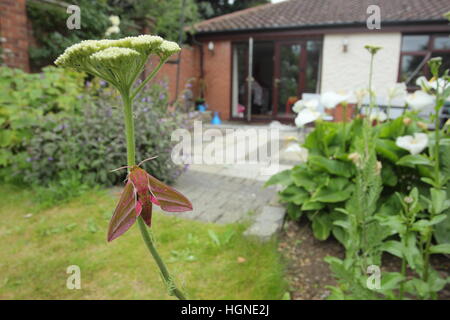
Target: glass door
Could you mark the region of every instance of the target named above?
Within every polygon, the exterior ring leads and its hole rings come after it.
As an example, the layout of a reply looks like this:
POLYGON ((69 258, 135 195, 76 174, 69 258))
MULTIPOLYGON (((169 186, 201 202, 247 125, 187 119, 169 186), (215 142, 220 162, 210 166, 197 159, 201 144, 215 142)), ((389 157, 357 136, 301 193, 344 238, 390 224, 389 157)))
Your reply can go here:
POLYGON ((276 118, 293 118, 295 115, 292 108, 296 101, 300 100, 303 93, 314 93, 318 92, 320 79, 320 55, 322 42, 319 40, 298 40, 300 41, 277 42, 275 50, 275 74, 273 86, 274 88, 273 102, 276 118))

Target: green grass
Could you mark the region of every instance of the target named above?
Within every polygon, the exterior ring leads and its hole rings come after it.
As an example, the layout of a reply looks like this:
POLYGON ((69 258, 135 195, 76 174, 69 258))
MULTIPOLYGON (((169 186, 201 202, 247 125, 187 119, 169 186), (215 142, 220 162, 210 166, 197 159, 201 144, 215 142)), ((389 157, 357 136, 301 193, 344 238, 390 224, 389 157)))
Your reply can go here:
MULTIPOLYGON (((0 299, 172 299, 167 294, 159 273, 142 240, 136 224, 127 233, 110 243, 106 243, 106 229, 117 198, 109 191, 93 191, 62 205, 42 210, 35 201, 36 197, 32 190, 24 190, 5 185, 0 185, 1 200, 0 205, 0 299), (69 265, 78 265, 81 270, 81 290, 68 290, 65 283, 70 275, 65 271, 69 265)), ((283 267, 274 241, 264 244, 242 237, 243 225, 220 226, 185 220, 155 212, 152 227, 158 248, 175 278, 191 299, 281 299, 287 287, 283 279, 283 267), (238 263, 238 257, 245 258, 245 262, 238 263)))

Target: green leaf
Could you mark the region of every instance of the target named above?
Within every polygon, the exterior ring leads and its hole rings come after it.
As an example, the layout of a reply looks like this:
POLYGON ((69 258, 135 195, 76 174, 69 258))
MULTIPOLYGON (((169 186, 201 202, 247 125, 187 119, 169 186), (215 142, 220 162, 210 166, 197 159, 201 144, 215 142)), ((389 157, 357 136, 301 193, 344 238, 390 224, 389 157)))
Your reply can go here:
POLYGON ((310 200, 315 201, 316 201, 328 203, 335 203, 344 201, 350 198, 352 193, 351 188, 347 188, 346 190, 340 191, 332 191, 328 189, 321 189, 316 196, 315 196, 310 200))
POLYGON ((437 244, 439 245, 434 245, 430 247, 430 253, 435 254, 450 254, 450 244, 437 244))
POLYGON ((397 162, 399 158, 399 154, 404 151, 403 150, 396 146, 395 142, 391 140, 383 139, 378 139, 376 142, 376 152, 382 156, 383 157, 393 162, 397 162))
POLYGON ((285 170, 281 172, 272 176, 265 184, 264 187, 268 187, 266 186, 281 184, 279 185, 287 186, 292 183, 292 181, 291 174, 292 170, 285 170))
POLYGON ((381 245, 380 250, 383 251, 387 252, 397 257, 402 258, 403 256, 402 254, 403 250, 403 246, 401 242, 394 240, 390 240, 385 242, 381 245))
POLYGON ((326 172, 340 176, 346 177, 348 178, 352 176, 354 172, 354 166, 350 163, 337 160, 328 159, 324 157, 316 155, 311 155, 309 158, 309 162, 311 165, 326 171, 326 172))
POLYGON ((450 207, 450 202, 447 198, 447 194, 445 190, 441 190, 433 188, 430 191, 432 208, 432 212, 435 214, 439 214, 450 207))
POLYGON ((414 168, 417 165, 421 165, 432 166, 432 164, 430 160, 425 156, 419 154, 417 155, 406 155, 396 162, 397 165, 410 167, 414 168))
POLYGON ((315 210, 319 210, 325 207, 325 206, 323 203, 311 201, 312 200, 309 200, 302 204, 301 210, 306 211, 315 210))
POLYGON ((332 226, 332 221, 328 213, 319 213, 319 214, 313 216, 312 226, 313 232, 315 237, 320 240, 325 240, 329 237, 333 224, 332 226))

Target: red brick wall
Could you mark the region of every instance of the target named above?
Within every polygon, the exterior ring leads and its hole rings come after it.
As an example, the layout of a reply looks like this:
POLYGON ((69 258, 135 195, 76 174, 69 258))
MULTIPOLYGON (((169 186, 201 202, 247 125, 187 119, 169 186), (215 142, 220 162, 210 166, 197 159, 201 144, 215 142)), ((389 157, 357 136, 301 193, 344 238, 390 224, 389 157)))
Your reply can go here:
POLYGON ((230 118, 231 100, 231 45, 230 41, 214 41, 214 48, 213 52, 208 50, 208 43, 203 43, 204 57, 204 73, 206 85, 205 100, 208 105, 210 110, 218 111, 222 120, 227 120, 230 118))
MULTIPOLYGON (((182 93, 188 81, 192 83, 193 87, 192 88, 194 95, 194 101, 197 97, 198 93, 198 83, 200 75, 199 58, 199 49, 196 47, 183 47, 181 54, 180 75, 178 95, 182 93)), ((176 97, 176 86, 177 64, 166 63, 162 68, 156 77, 156 81, 164 80, 168 82, 169 97, 169 101, 174 101, 176 97)), ((157 65, 158 58, 154 58, 151 62, 152 67, 157 65)), ((178 57, 177 55, 173 55, 169 61, 175 61, 178 57)), ((146 72, 148 73, 151 69, 150 67, 146 72)))
POLYGON ((4 38, 7 41, 1 43, 4 55, 4 62, 11 67, 21 68, 26 71, 29 71, 28 45, 29 47, 28 37, 26 7, 26 0, 0 0, 0 36, 4 38))

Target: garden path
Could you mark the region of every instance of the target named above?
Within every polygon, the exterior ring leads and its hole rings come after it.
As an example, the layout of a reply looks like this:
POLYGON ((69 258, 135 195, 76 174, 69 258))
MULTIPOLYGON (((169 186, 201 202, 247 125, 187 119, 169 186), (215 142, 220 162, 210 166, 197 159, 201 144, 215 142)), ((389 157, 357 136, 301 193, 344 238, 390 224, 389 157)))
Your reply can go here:
MULTIPOLYGON (((196 164, 190 165, 189 169, 179 177, 175 184, 175 188, 187 196, 193 204, 194 211, 177 214, 182 217, 207 222, 211 222, 223 224, 238 222, 250 222, 250 227, 246 233, 257 236, 263 239, 268 239, 276 232, 280 230, 284 219, 285 209, 278 204, 276 186, 262 187, 272 174, 288 169, 300 161, 297 155, 285 150, 292 137, 302 140, 303 135, 296 127, 279 126, 279 135, 274 137, 279 141, 267 139, 253 149, 240 146, 237 140, 226 139, 231 135, 236 134, 236 130, 230 131, 225 129, 246 129, 269 130, 269 125, 261 126, 226 124, 212 127, 224 133, 223 137, 219 153, 234 147, 238 159, 251 159, 252 155, 261 154, 274 143, 274 150, 278 151, 269 158, 276 161, 278 152, 278 160, 279 164, 275 171, 269 175, 262 169, 266 168, 268 162, 258 159, 255 163, 215 164, 196 164)), ((219 140, 214 140, 214 142, 204 143, 202 147, 194 151, 194 155, 205 151, 219 140)), ((207 135, 211 126, 204 126, 203 132, 207 135)))

